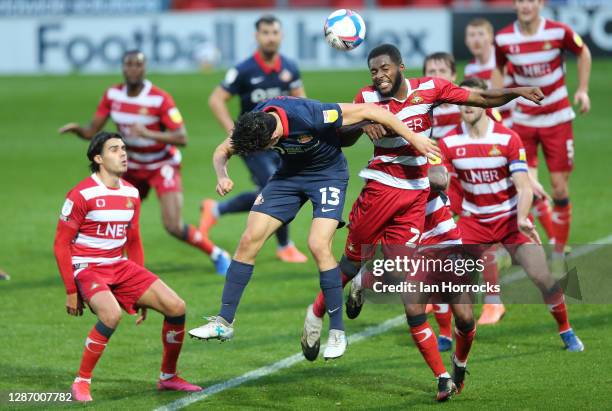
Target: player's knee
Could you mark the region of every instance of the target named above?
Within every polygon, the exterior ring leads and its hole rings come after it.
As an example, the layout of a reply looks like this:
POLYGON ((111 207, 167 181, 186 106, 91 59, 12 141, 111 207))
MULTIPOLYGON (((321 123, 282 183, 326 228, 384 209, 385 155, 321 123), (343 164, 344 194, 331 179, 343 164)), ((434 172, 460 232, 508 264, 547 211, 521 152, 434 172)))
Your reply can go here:
POLYGON ((460 310, 456 310, 452 313, 455 319, 455 325, 458 330, 465 333, 471 331, 475 326, 473 314, 471 309, 462 309, 460 310))
POLYGON ((112 308, 106 308, 98 311, 97 315, 99 320, 106 326, 113 329, 117 328, 121 320, 121 310, 117 306, 112 308))
POLYGON ((317 238, 308 238, 308 246, 310 251, 315 259, 319 261, 332 257, 331 249, 329 243, 328 243, 317 238))
POLYGON ((174 298, 166 304, 165 309, 164 315, 168 317, 178 317, 184 315, 186 311, 186 303, 179 297, 174 298))

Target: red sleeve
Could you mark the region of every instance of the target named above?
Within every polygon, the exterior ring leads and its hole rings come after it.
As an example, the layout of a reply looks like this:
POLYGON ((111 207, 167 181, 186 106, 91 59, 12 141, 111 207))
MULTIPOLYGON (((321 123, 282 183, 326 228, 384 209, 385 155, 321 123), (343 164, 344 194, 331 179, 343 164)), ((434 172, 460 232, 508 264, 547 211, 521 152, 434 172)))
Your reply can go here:
POLYGON ((511 131, 511 137, 508 143, 507 148, 506 156, 508 161, 509 169, 511 173, 518 171, 528 171, 526 152, 524 148, 521 140, 519 136, 515 133, 511 131))
POLYGON ((173 98, 169 95, 165 95, 161 106, 159 115, 161 122, 167 130, 176 130, 182 127, 184 124, 182 116, 180 112, 176 106, 173 98))
POLYGON ((139 265, 144 266, 144 250, 141 239, 139 228, 140 201, 139 198, 136 202, 134 215, 129 227, 125 249, 127 253, 129 259, 139 265))
POLYGON ((496 64, 499 69, 503 73, 504 68, 508 61, 506 54, 502 48, 502 47, 497 44, 497 41, 495 41, 495 52, 496 64))
POLYGON ((356 104, 363 104, 364 102, 362 91, 361 89, 356 95, 353 100, 353 103, 356 104))
POLYGON ((111 107, 111 103, 107 96, 108 92, 109 91, 105 91, 100 101, 96 111, 95 116, 99 117, 103 117, 105 118, 109 116, 110 115, 111 107))
POLYGON ((576 55, 580 55, 584 48, 584 43, 580 35, 573 31, 570 27, 566 25, 561 25, 565 32, 563 40, 563 48, 570 51, 576 55))
POLYGON ((458 104, 466 103, 468 100, 470 92, 463 88, 459 87, 448 81, 440 78, 433 78, 434 83, 438 92, 438 96, 437 100, 445 103, 458 104))
POLYGON ((77 289, 75 284, 72 265, 71 246, 73 240, 77 234, 80 226, 87 212, 87 207, 84 198, 77 192, 71 191, 68 195, 63 205, 57 226, 54 244, 54 252, 57 264, 64 283, 67 294, 75 293, 77 289))

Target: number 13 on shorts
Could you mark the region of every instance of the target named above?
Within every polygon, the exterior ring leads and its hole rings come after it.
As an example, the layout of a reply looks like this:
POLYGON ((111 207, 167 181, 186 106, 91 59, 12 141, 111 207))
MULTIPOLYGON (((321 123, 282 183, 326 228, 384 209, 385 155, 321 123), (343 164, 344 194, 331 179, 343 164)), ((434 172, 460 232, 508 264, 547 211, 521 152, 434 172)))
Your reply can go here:
POLYGON ((339 205, 340 201, 340 196, 341 190, 335 187, 323 187, 319 189, 321 196, 321 204, 326 205, 330 205, 335 206, 339 205))

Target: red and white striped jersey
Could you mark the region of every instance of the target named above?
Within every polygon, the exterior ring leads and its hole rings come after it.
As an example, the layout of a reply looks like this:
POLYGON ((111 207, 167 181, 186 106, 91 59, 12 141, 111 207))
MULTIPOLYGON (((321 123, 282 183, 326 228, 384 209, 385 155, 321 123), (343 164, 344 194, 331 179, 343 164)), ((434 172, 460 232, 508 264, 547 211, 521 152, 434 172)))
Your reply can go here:
POLYGON ((431 136, 437 139, 442 138, 455 128, 459 124, 461 123, 461 114, 459 106, 454 104, 444 104, 433 108, 433 127, 431 132, 431 136))
POLYGON ((464 122, 448 135, 439 141, 439 145, 444 157, 444 161, 450 171, 455 172, 460 181, 464 196, 462 204, 463 215, 470 215, 485 222, 492 221, 505 216, 516 214, 518 198, 516 189, 511 179, 511 174, 518 171, 527 172, 526 154, 519 136, 514 132, 497 122, 489 120, 488 130, 484 138, 473 138, 468 135, 464 122))
MULTIPOLYGON (((106 187, 95 173, 79 183, 69 192, 62 208, 60 218, 74 228, 78 230, 71 247, 72 264, 109 264, 124 259, 123 252, 124 246, 127 240, 128 230, 138 229, 140 202, 138 190, 126 181, 120 179, 120 187, 116 189, 106 187)), ((75 277, 80 271, 77 266, 75 277)))
MULTIPOLYGON (((464 73, 464 79, 475 78, 479 78, 486 81, 488 86, 491 87, 491 79, 493 70, 496 66, 496 57, 495 48, 492 46, 489 60, 483 64, 474 58, 465 66, 464 73)), ((496 109, 500 114, 505 127, 512 128, 512 111, 516 104, 516 100, 513 100, 496 109)), ((506 64, 505 69, 503 86, 506 88, 515 86, 512 74, 512 65, 506 64)))
POLYGON ((536 86, 541 88, 545 96, 540 106, 523 98, 518 99, 513 115, 513 123, 531 127, 549 127, 573 120, 575 115, 568 98, 568 92, 565 84, 564 53, 567 49, 577 55, 582 52, 584 45, 582 39, 569 27, 561 23, 541 18, 540 26, 534 35, 526 36, 521 33, 517 22, 510 25, 499 31, 495 37, 497 64, 502 68, 507 62, 512 66, 514 82, 520 86, 536 86))
MULTIPOLYGON (((392 98, 382 97, 373 86, 368 86, 361 89, 354 99, 354 103, 373 103, 387 109, 408 126, 414 132, 429 136, 432 126, 430 112, 435 104, 446 103, 462 103, 467 101, 470 92, 442 79, 425 77, 425 78, 406 79, 408 90, 407 98, 402 101, 392 98)), ((400 136, 387 136, 374 142, 374 155, 366 167, 359 174, 361 178, 375 180, 386 185, 402 189, 415 190, 422 190, 430 186, 427 176, 428 162, 427 158, 419 153, 400 136)))
POLYGON ((183 119, 172 98, 167 92, 155 86, 149 81, 145 79, 143 89, 139 95, 134 97, 128 96, 125 84, 121 84, 111 87, 104 93, 96 112, 96 116, 110 117, 117 126, 118 130, 124 137, 128 153, 128 169, 157 169, 167 164, 172 165, 180 165, 181 153, 174 145, 163 143, 130 134, 130 126, 139 123, 152 130, 158 131, 175 130, 183 126, 183 119))
POLYGON ((447 197, 436 192, 431 191, 427 200, 425 221, 423 233, 420 238, 420 245, 427 245, 456 244, 461 244, 461 237, 460 232, 454 221, 450 207, 450 203, 447 197))

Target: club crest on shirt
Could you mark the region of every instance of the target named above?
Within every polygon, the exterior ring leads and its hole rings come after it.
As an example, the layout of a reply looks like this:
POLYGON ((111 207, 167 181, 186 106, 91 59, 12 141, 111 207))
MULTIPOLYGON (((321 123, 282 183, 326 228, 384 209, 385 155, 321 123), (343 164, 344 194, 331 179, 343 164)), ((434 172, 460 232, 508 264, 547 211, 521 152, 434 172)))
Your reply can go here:
POLYGON ((298 139, 297 139, 300 144, 304 144, 309 142, 314 138, 310 135, 301 135, 303 136, 299 136, 298 139))
POLYGON ((149 113, 149 112, 148 108, 144 107, 141 107, 139 110, 139 114, 142 115, 148 115, 149 113))
POLYGON ((293 77, 290 71, 286 69, 283 69, 279 75, 279 79, 284 82, 289 82, 291 81, 293 77))
POLYGON ((415 92, 411 100, 411 104, 419 104, 423 102, 424 100, 419 94, 415 92))
POLYGON ((543 46, 543 50, 550 50, 552 48, 552 44, 548 41, 546 42, 545 42, 543 46))
POLYGON ((502 154, 497 145, 493 145, 492 149, 488 152, 489 156, 498 156, 502 154))

